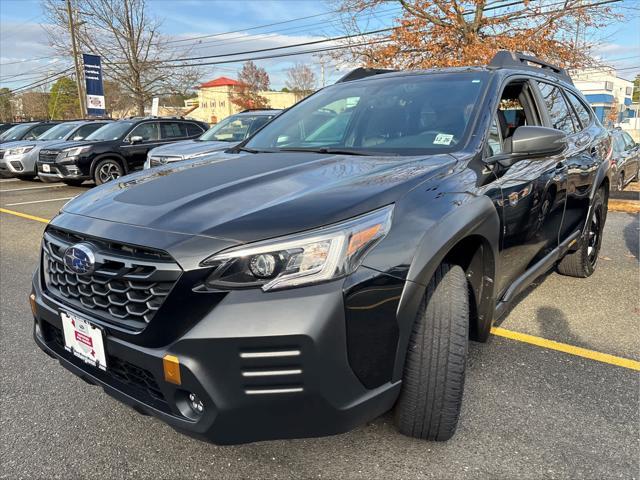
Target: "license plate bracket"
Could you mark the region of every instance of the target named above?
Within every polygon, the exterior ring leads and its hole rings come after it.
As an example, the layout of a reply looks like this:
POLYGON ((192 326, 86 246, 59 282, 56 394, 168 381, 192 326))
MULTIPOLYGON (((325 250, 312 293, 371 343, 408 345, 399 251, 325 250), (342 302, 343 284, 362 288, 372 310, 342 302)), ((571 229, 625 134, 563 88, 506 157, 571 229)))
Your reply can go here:
POLYGON ((64 342, 64 348, 86 363, 105 371, 107 370, 106 355, 104 344, 104 330, 89 321, 75 314, 61 311, 60 314, 63 326, 64 342))

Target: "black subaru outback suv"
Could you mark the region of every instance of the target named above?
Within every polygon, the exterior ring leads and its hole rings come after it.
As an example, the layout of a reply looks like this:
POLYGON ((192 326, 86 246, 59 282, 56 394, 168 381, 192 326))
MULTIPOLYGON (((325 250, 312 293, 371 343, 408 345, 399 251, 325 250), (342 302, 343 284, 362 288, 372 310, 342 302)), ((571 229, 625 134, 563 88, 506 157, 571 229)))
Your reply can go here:
POLYGON ((607 212, 611 139, 564 71, 532 58, 501 51, 489 66, 408 72, 356 71, 296 105, 242 144, 212 161, 193 160, 130 175, 90 191, 67 204, 44 232, 41 261, 33 279, 34 338, 40 348, 77 375, 139 411, 156 416, 182 432, 218 443, 324 435, 346 431, 393 408, 398 429, 409 436, 445 441, 455 433, 462 400, 468 340, 486 341, 492 325, 533 279, 556 265, 561 274, 587 278, 595 269, 607 212), (313 130, 305 123, 319 111, 332 113, 313 130))
POLYGON ((150 117, 126 119, 111 123, 97 130, 85 139, 77 142, 71 141, 58 144, 53 147, 41 150, 37 164, 37 175, 44 181, 62 181, 71 185, 78 185, 87 180, 93 179, 97 185, 119 178, 125 174, 143 167, 148 151, 158 146, 177 141, 199 137, 209 126, 199 121, 177 118, 164 118, 150 117))

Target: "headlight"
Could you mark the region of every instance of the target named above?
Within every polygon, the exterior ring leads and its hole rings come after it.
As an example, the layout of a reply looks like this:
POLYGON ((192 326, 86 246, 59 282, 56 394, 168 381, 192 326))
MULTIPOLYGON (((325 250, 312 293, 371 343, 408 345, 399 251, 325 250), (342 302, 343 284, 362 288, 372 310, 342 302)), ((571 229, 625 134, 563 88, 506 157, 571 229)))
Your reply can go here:
POLYGON ((304 285, 326 281, 342 277, 351 273, 359 266, 366 253, 388 233, 391 223, 393 206, 391 205, 344 222, 308 232, 232 248, 212 256, 202 262, 201 266, 212 266, 217 267, 207 280, 207 285, 216 288, 235 288, 260 287, 265 291, 304 285))
POLYGON ((62 151, 62 158, 69 157, 74 157, 79 155, 90 150, 92 146, 88 145, 87 146, 75 147, 63 150, 62 151))
POLYGON ((7 150, 6 155, 20 155, 28 152, 32 150, 35 146, 36 145, 31 145, 27 146, 24 146, 11 149, 7 150))

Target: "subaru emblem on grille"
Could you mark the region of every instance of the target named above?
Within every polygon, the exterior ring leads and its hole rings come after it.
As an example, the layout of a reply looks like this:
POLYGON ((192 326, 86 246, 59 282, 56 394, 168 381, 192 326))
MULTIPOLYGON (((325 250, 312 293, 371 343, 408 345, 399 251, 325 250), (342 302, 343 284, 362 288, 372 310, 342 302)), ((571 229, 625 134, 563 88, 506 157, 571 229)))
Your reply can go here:
POLYGON ((67 248, 64 254, 64 264, 66 268, 75 273, 82 275, 91 274, 95 268, 95 256, 91 244, 80 243, 71 246, 67 248))

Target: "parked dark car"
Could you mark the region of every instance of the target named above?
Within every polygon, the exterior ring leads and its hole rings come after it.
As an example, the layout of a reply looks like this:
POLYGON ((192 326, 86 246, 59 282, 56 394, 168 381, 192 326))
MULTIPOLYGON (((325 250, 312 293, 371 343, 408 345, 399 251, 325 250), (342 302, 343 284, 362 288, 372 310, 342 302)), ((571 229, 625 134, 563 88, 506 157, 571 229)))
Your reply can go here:
POLYGON ((5 144, 3 143, 21 140, 33 140, 54 126, 62 122, 59 121, 43 121, 41 122, 30 122, 20 123, 13 126, 0 134, 0 144, 5 144))
POLYGON ((155 148, 149 152, 144 167, 145 169, 164 164, 204 156, 231 148, 250 136, 265 125, 282 110, 267 109, 265 110, 247 110, 225 118, 196 139, 177 142, 155 148))
POLYGON ((0 135, 9 129, 16 125, 16 123, 0 123, 0 135))
POLYGON ((69 202, 44 231, 41 262, 33 278, 34 339, 40 347, 68 369, 138 411, 158 417, 185 434, 219 443, 324 435, 347 431, 394 408, 396 425, 403 434, 433 440, 448 440, 455 432, 462 400, 469 339, 486 341, 493 321, 503 315, 532 281, 554 266, 564 275, 588 278, 596 267, 606 218, 610 181, 611 139, 564 70, 530 57, 500 51, 489 66, 406 72, 359 69, 288 109, 234 150, 217 155, 216 161, 189 160, 133 174, 90 191, 69 202), (326 120, 310 130, 305 126, 324 115, 326 120))
POLYGON ((118 178, 132 171, 142 168, 146 159, 148 151, 157 146, 181 140, 199 137, 209 127, 202 122, 179 118, 168 118, 146 117, 120 120, 105 126, 90 135, 83 141, 62 143, 40 151, 37 167, 38 176, 45 181, 62 181, 71 185, 78 185, 87 180, 93 180, 99 185, 118 178))
POLYGON ((614 183, 616 191, 622 191, 629 182, 640 180, 640 147, 626 131, 615 129, 611 131, 613 146, 612 174, 614 179, 614 183))
POLYGON ((55 145, 70 140, 82 140, 95 131, 108 123, 108 120, 80 120, 61 123, 51 128, 35 139, 9 142, 3 144, 4 157, 0 159, 0 171, 23 180, 32 180, 36 175, 36 163, 39 157, 39 153, 42 148, 51 148, 55 145))

